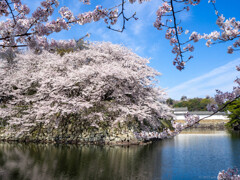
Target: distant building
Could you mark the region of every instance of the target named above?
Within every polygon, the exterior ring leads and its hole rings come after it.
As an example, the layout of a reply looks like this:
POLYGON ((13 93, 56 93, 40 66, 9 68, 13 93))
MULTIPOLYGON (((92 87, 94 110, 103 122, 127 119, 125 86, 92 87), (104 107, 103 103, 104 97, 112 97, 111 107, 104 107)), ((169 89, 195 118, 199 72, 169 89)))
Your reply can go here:
POLYGON ((182 107, 178 108, 174 108, 174 112, 175 116, 179 117, 183 115, 184 117, 184 113, 185 115, 188 111, 188 108, 186 107, 182 107))
POLYGON ((179 108, 174 108, 174 115, 176 116, 176 120, 183 120, 185 119, 184 115, 188 112, 188 113, 193 115, 197 115, 201 118, 199 119, 206 117, 207 117, 206 119, 203 120, 219 120, 228 121, 229 119, 226 114, 225 112, 219 112, 211 116, 210 115, 212 114, 212 112, 206 111, 188 111, 188 108, 186 107, 181 107, 179 108), (206 116, 210 116, 210 117, 209 117, 206 116))

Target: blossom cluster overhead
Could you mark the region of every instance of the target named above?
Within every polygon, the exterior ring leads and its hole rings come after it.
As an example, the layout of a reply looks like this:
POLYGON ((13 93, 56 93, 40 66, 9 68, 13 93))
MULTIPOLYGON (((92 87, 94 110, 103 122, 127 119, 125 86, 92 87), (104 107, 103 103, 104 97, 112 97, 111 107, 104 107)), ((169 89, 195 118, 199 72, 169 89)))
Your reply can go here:
POLYGON ((229 46, 227 52, 231 54, 235 51, 239 50, 240 44, 240 21, 237 21, 235 17, 227 19, 217 10, 215 5, 216 1, 214 0, 209 0, 209 2, 215 9, 215 13, 217 17, 216 23, 219 27, 219 31, 215 31, 208 33, 201 34, 195 31, 191 32, 187 29, 184 29, 177 20, 177 16, 176 15, 184 11, 188 12, 191 6, 199 5, 200 0, 185 0, 181 1, 174 0, 166 1, 159 7, 156 13, 157 18, 153 26, 159 30, 167 29, 166 30, 165 38, 169 40, 172 47, 173 45, 172 52, 173 54, 177 54, 173 62, 173 63, 179 71, 185 68, 186 62, 193 58, 192 54, 186 60, 185 53, 194 51, 194 46, 189 43, 193 42, 195 43, 202 39, 206 39, 206 46, 209 47, 214 44, 230 41, 234 41, 233 42, 232 46, 229 46), (186 4, 179 9, 177 9, 175 5, 181 3, 186 4), (181 36, 188 36, 188 40, 184 42, 181 40, 181 36))
POLYGON ((59 32, 63 30, 68 30, 72 27, 70 26, 76 24, 82 25, 103 19, 108 23, 115 24, 117 21, 118 13, 117 9, 110 10, 104 9, 99 5, 93 11, 89 12, 81 13, 75 16, 68 7, 61 7, 59 11, 59 17, 50 21, 50 18, 53 14, 54 10, 59 6, 59 2, 56 0, 46 0, 41 2, 41 6, 34 10, 30 16, 30 11, 29 7, 20 0, 5 0, 0 2, 0 16, 6 16, 8 20, 0 22, 0 40, 1 42, 0 47, 4 48, 9 47, 19 47, 26 46, 37 51, 42 49, 49 50, 56 48, 63 48, 74 47, 76 44, 72 41, 62 41, 48 40, 47 36, 55 32, 59 32))
MULTIPOLYGON (((140 4, 148 0, 137 0, 120 1, 120 4, 112 4, 112 7, 108 9, 104 8, 100 5, 96 6, 92 11, 81 13, 76 15, 67 7, 60 7, 58 18, 51 20, 53 13, 60 4, 59 4, 58 0, 45 0, 41 2, 41 6, 35 9, 31 15, 29 7, 20 0, 4 0, 0 2, 0 16, 6 16, 7 20, 0 22, 0 47, 4 48, 9 47, 19 47, 26 46, 39 52, 43 49, 52 51, 55 48, 73 47, 77 44, 73 41, 60 42, 53 40, 48 40, 47 36, 53 33, 59 32, 63 30, 69 30, 73 24, 83 25, 87 23, 98 21, 102 19, 108 24, 108 28, 114 30, 121 32, 125 29, 125 22, 133 18, 133 19, 137 20, 134 13, 131 17, 126 17, 124 12, 128 10, 124 6, 127 2, 132 4, 136 2, 140 4), (114 29, 112 26, 116 24, 120 19, 123 29, 114 29)), ((184 0, 180 1, 176 0, 170 0, 168 1, 163 1, 156 13, 156 20, 153 25, 159 30, 166 29, 165 37, 170 41, 170 45, 173 46, 172 53, 176 55, 176 56, 172 63, 180 70, 184 68, 186 64, 193 56, 189 54, 188 58, 185 57, 185 53, 191 52, 195 49, 191 42, 197 42, 201 39, 206 39, 206 44, 208 47, 214 44, 229 41, 233 41, 232 46, 229 46, 227 52, 232 53, 237 50, 239 50, 240 42, 240 22, 234 18, 226 19, 217 9, 215 5, 215 0, 209 0, 209 2, 215 9, 216 16, 217 18, 216 23, 219 27, 219 31, 214 31, 207 34, 201 34, 196 31, 191 32, 187 29, 184 29, 179 22, 176 15, 184 11, 188 12, 191 7, 197 5, 202 1, 198 0, 184 0), (182 43, 181 36, 188 36, 188 40, 182 43), (182 4, 179 7, 178 4, 182 4)), ((79 1, 87 5, 91 3, 90 0, 81 0, 79 1)))

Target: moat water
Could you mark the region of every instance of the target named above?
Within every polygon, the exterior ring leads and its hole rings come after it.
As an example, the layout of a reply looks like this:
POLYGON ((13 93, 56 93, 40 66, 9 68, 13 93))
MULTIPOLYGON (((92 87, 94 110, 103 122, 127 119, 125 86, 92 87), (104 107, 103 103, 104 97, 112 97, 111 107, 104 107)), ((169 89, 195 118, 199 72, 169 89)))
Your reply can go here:
POLYGON ((175 179, 179 180, 190 179, 216 179, 220 170, 236 167, 240 168, 240 134, 230 134, 224 131, 215 131, 193 132, 192 131, 185 134, 181 134, 172 139, 168 139, 143 146, 131 146, 127 147, 115 146, 102 146, 58 145, 17 144, 0 143, 0 179, 27 180, 48 180, 50 179, 63 180, 67 179, 80 180, 96 179, 109 180, 121 179, 126 180, 131 179, 156 180, 165 179, 163 180, 175 179))

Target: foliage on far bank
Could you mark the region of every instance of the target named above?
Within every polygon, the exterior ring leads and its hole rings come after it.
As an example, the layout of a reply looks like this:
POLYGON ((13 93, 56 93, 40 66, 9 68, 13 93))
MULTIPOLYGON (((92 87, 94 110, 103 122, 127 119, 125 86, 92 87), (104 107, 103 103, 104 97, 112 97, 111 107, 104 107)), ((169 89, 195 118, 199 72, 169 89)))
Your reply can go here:
POLYGON ((188 110, 191 111, 207 111, 207 105, 215 102, 213 98, 193 98, 191 99, 185 99, 179 102, 175 102, 173 105, 173 107, 188 107, 188 110))
POLYGON ((228 116, 228 118, 231 120, 225 125, 228 127, 232 129, 239 130, 240 130, 240 98, 238 98, 238 99, 234 101, 230 104, 228 105, 226 109, 228 116))

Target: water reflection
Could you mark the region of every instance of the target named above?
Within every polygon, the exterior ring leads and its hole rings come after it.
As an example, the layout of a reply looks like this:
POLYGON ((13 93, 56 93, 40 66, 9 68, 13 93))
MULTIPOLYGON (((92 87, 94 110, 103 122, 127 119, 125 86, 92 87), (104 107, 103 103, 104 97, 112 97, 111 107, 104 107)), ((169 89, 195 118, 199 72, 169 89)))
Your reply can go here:
POLYGON ((240 167, 240 145, 239 140, 240 136, 240 132, 232 132, 231 135, 231 142, 232 158, 233 156, 232 161, 233 167, 240 167))
POLYGON ((161 149, 156 149, 154 145, 141 146, 121 147, 80 146, 67 146, 41 145, 31 144, 27 145, 21 144, 9 144, 5 143, 0 145, 0 179, 45 179, 43 180, 52 179, 127 179, 153 179, 152 168, 158 166, 157 161, 161 162, 161 149), (159 152, 151 153, 147 152, 153 152, 156 150, 159 152))
POLYGON ((162 169, 162 179, 216 179, 218 174, 220 170, 228 169, 230 167, 236 167, 240 168, 240 155, 239 157, 240 136, 236 134, 234 139, 231 134, 224 131, 208 132, 206 131, 201 133, 199 132, 195 134, 181 134, 173 139, 175 140, 165 141, 164 146, 162 150, 162 165, 165 169, 162 169), (168 161, 168 163, 164 162, 168 161))
POLYGON ((216 179, 219 170, 225 169, 236 166, 240 168, 240 157, 239 153, 240 147, 240 134, 230 135, 222 131, 214 134, 205 132, 201 134, 181 134, 173 139, 170 139, 144 146, 137 146, 123 147, 117 146, 113 147, 89 146, 84 146, 62 145, 56 146, 52 145, 20 144, 14 144, 0 143, 0 179, 29 179, 40 180, 57 179, 61 180, 66 179, 120 179, 152 179, 156 180, 161 179, 216 179))

